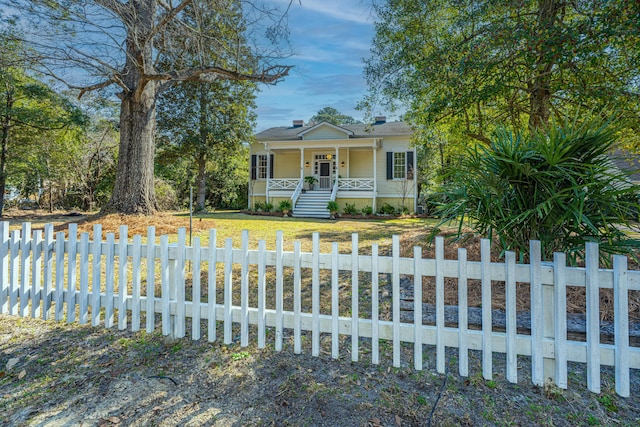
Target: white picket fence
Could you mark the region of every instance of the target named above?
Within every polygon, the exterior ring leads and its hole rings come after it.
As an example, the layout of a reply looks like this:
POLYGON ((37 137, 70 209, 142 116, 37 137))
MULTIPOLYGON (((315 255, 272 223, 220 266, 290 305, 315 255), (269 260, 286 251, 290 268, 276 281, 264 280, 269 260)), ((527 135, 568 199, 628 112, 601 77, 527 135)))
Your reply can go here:
MULTIPOLYGON (((313 233, 312 252, 301 252, 301 241, 294 241, 293 251, 284 251, 282 231, 276 232, 276 250, 266 250, 266 241, 260 240, 257 249, 249 249, 249 232, 242 232, 240 248, 234 248, 232 239, 226 239, 223 247, 218 247, 216 230, 210 230, 208 245, 202 247, 198 237, 187 247, 185 229, 179 230, 177 243, 170 244, 166 234, 156 240, 155 228, 149 226, 145 245, 140 234, 129 240, 127 227, 121 225, 118 242, 112 232, 102 241, 102 225, 94 225, 93 235, 100 238, 91 242, 87 232, 77 236, 77 225, 69 225, 69 239, 49 225, 32 232, 29 222, 9 233, 9 222, 0 222, 0 313, 101 325, 137 331, 141 328, 141 312, 158 313, 163 334, 181 338, 187 335, 185 318, 192 318, 191 338, 202 339, 201 327, 206 320, 208 341, 216 341, 217 322, 223 322, 223 343, 232 343, 233 323, 240 324, 240 346, 248 346, 250 337, 257 339, 258 347, 266 347, 267 328, 273 328, 275 351, 282 351, 285 328, 293 332, 294 353, 302 353, 302 331, 311 331, 311 356, 321 354, 321 334, 331 334, 331 357, 339 358, 339 335, 351 336, 351 360, 358 361, 362 348, 360 338, 370 338, 371 363, 380 364, 380 340, 392 342, 392 366, 401 367, 401 343, 412 343, 414 368, 423 369, 423 346, 436 346, 436 371, 445 373, 445 347, 458 348, 459 375, 469 375, 468 350, 482 350, 482 374, 486 380, 493 377, 493 353, 506 353, 506 378, 511 382, 518 382, 517 356, 531 356, 531 380, 538 386, 551 378, 558 387, 567 388, 567 362, 586 362, 588 390, 599 394, 601 386, 601 365, 615 366, 615 391, 623 397, 629 397, 631 369, 640 369, 640 348, 629 346, 629 291, 640 291, 640 271, 627 271, 627 257, 615 256, 613 269, 599 269, 597 244, 586 245, 586 268, 567 267, 564 253, 555 254, 553 262, 542 262, 539 242, 531 241, 531 264, 516 264, 515 253, 508 252, 503 263, 490 262, 490 243, 484 239, 481 244, 481 262, 467 261, 466 249, 458 249, 458 260, 445 260, 443 238, 436 238, 436 259, 423 259, 421 248, 415 247, 412 258, 401 257, 399 236, 392 237, 392 256, 380 256, 377 243, 372 245, 370 255, 359 255, 358 235, 353 233, 351 254, 339 254, 337 242, 332 244, 332 253, 320 253, 320 235, 313 233), (422 324, 422 286, 414 286, 414 323, 400 322, 400 275, 409 275, 419 284, 426 275, 436 278, 436 325, 422 324), (586 287, 586 342, 567 340, 566 286, 586 287), (601 344, 600 336, 599 289, 613 289, 615 309, 615 344, 601 344), (519 334, 516 327, 516 283, 530 283, 531 311, 531 335, 519 334), (467 329, 467 281, 473 279, 482 281, 482 330, 467 329), (492 327, 491 281, 504 282, 506 291, 506 332, 495 332, 492 327), (456 327, 444 326, 444 285, 446 276, 458 279, 459 319, 456 327), (383 273, 391 275, 392 289, 391 320, 380 320, 380 298, 379 279, 383 273), (340 316, 339 272, 350 272, 351 316, 340 316), (371 318, 360 317, 360 272, 370 273, 371 318), (331 313, 321 313, 321 270, 330 271, 331 313), (284 268, 293 271, 292 310, 285 310, 284 268), (302 281, 311 276, 311 313, 303 312, 301 304, 302 281), (206 302, 202 302, 201 278, 206 265, 209 288, 206 302), (275 305, 266 307, 266 287, 275 287, 275 305), (192 271, 192 294, 189 301, 185 283, 188 265, 192 271), (240 284, 240 306, 232 304, 233 291, 240 284), (275 267, 275 283, 267 283, 267 267, 275 267), (257 289, 257 307, 250 306, 250 289, 257 289), (159 273, 160 295, 155 294, 156 273, 159 273), (216 289, 223 289, 223 301, 216 301, 216 289), (240 271, 239 283, 234 280, 234 264, 240 271), (249 325, 257 325, 257 334, 250 333, 249 325), (216 283, 220 268, 223 283, 216 283)), ((156 316, 146 316, 146 330, 150 333, 156 329, 156 316)))

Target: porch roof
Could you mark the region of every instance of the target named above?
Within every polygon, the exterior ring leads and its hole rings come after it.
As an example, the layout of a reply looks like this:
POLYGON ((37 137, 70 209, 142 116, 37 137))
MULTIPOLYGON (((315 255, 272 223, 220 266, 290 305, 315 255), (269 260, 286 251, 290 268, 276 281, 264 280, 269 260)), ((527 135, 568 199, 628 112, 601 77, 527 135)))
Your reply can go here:
MULTIPOLYGON (((359 138, 378 138, 386 136, 392 136, 411 135, 411 130, 405 122, 388 122, 376 124, 361 124, 341 125, 340 128, 348 132, 350 138, 358 139, 359 138)), ((317 125, 311 125, 291 127, 275 127, 262 131, 255 135, 256 140, 261 142, 270 141, 300 141, 305 133, 311 129, 319 126, 317 125)), ((320 140, 305 140, 305 144, 316 142, 320 140)))

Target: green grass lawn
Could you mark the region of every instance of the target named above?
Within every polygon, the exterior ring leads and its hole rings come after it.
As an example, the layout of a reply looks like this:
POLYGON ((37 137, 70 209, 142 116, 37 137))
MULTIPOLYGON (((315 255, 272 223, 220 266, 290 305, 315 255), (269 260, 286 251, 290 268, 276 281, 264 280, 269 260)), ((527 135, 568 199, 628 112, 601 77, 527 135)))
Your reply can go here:
MULTIPOLYGON (((331 242, 337 242, 341 252, 346 252, 351 250, 352 233, 357 233, 359 237, 359 247, 368 252, 373 243, 378 243, 380 247, 386 247, 390 245, 392 236, 415 230, 433 227, 437 221, 433 219, 415 218, 368 220, 348 219, 330 220, 291 218, 247 215, 233 212, 220 212, 194 217, 194 224, 199 223, 197 228, 213 228, 217 229, 218 248, 224 244, 224 239, 233 238, 235 248, 240 245, 242 230, 249 230, 250 248, 256 248, 259 240, 266 240, 267 249, 275 249, 276 233, 280 229, 283 233, 285 250, 292 250, 294 241, 299 239, 302 243, 302 251, 311 251, 312 239, 313 232, 320 232, 321 248, 323 252, 331 251, 331 242)), ((204 231, 194 232, 194 237, 199 236, 203 244, 208 241, 208 232, 204 231)))

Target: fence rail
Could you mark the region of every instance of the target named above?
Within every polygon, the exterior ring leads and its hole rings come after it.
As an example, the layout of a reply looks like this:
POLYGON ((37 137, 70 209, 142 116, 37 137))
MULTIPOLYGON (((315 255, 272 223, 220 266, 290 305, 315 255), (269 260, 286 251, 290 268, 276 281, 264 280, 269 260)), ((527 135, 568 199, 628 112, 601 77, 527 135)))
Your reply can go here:
POLYGON ((616 255, 612 269, 599 269, 597 244, 587 244, 585 268, 567 267, 565 254, 556 253, 552 262, 542 262, 539 242, 531 241, 531 264, 517 264, 515 254, 507 251, 504 262, 491 262, 489 241, 481 241, 481 262, 467 261, 466 249, 458 249, 458 260, 445 260, 443 238, 436 238, 435 259, 423 259, 421 248, 414 248, 413 257, 401 257, 399 236, 392 237, 391 256, 380 255, 377 243, 372 245, 370 255, 360 255, 357 233, 352 235, 351 254, 338 253, 338 243, 333 243, 331 253, 320 253, 320 235, 313 233, 312 252, 301 252, 301 241, 294 241, 293 251, 283 251, 283 232, 276 232, 276 250, 266 250, 266 242, 260 240, 257 249, 249 249, 249 233, 242 232, 240 248, 234 248, 232 239, 226 239, 219 248, 216 230, 210 230, 206 247, 197 236, 190 247, 186 245, 186 229, 179 229, 177 243, 169 244, 168 235, 156 239, 155 227, 149 227, 144 245, 139 234, 129 240, 127 226, 121 226, 117 242, 112 232, 102 241, 102 226, 94 225, 93 234, 99 238, 91 242, 87 232, 79 236, 76 224, 69 225, 67 240, 63 232, 55 233, 51 224, 33 232, 29 223, 9 233, 9 222, 0 222, 0 313, 99 325, 137 331, 143 326, 150 333, 156 329, 156 312, 163 335, 186 337, 186 318, 192 318, 191 338, 202 339, 202 324, 206 322, 207 340, 217 341, 217 323, 222 322, 223 343, 231 344, 233 323, 240 325, 240 346, 249 345, 249 325, 257 325, 257 344, 266 347, 266 328, 275 328, 274 343, 276 351, 282 350, 284 330, 293 330, 294 353, 302 352, 301 331, 311 331, 311 354, 318 357, 321 347, 320 334, 331 334, 331 357, 339 357, 340 334, 351 336, 351 359, 358 362, 363 337, 371 340, 371 363, 380 363, 380 339, 392 342, 392 365, 401 366, 401 343, 413 343, 415 369, 423 369, 423 346, 436 346, 436 371, 445 373, 445 347, 458 348, 459 374, 469 375, 468 350, 482 350, 482 377, 493 378, 493 353, 506 353, 506 379, 517 383, 517 356, 531 356, 532 383, 542 386, 550 378, 561 388, 567 388, 567 362, 578 362, 587 364, 587 387, 599 394, 601 365, 615 366, 615 391, 622 396, 630 396, 630 369, 640 369, 640 349, 629 344, 629 291, 640 291, 640 271, 627 270, 627 258, 616 255), (413 323, 400 322, 400 277, 412 276, 414 285, 426 277, 435 277, 436 324, 422 324, 423 286, 414 286, 413 323), (567 339, 566 286, 586 288, 586 343, 567 339), (600 343, 600 289, 613 289, 615 341, 612 345, 600 343), (467 329, 467 283, 474 278, 482 284, 482 329, 467 329), (531 334, 518 333, 516 323, 516 283, 530 283, 531 334), (503 282, 506 290, 506 327, 504 333, 492 330, 492 282, 503 282), (459 311, 457 327, 444 325, 444 289, 446 277, 457 278, 459 311), (391 320, 380 320, 380 275, 391 276, 391 320), (340 273, 350 273, 350 316, 341 316, 340 273), (365 288, 371 292, 370 317, 361 316, 359 295, 365 288), (302 305, 303 280, 310 279, 311 310, 304 313, 302 305), (293 310, 285 310, 284 268, 292 270, 293 279, 286 298, 293 310), (321 308, 321 286, 330 293, 330 310, 321 308), (275 288, 275 302, 267 307, 266 290, 275 288), (187 295, 187 263, 191 263, 191 295, 187 295), (201 275, 207 278, 207 300, 203 302, 201 275), (370 273, 370 283, 360 283, 361 272, 370 273), (250 306, 250 290, 257 292, 257 303, 250 306), (239 286, 240 304, 233 304, 233 297, 239 286), (153 313, 141 325, 141 313, 153 313), (221 290, 222 300, 218 302, 216 292, 221 290), (275 277, 266 273, 268 268, 275 271, 275 277))

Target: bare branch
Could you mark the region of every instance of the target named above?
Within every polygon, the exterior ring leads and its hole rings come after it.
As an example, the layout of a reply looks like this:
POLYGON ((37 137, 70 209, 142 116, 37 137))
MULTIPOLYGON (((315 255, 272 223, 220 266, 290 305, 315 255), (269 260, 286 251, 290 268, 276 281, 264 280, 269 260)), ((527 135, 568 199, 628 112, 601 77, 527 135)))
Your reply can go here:
POLYGON ((152 30, 146 37, 145 44, 149 41, 165 27, 170 21, 174 19, 176 15, 182 11, 186 6, 190 4, 194 0, 184 0, 181 4, 170 10, 162 19, 152 30))
POLYGON ((112 84, 116 83, 113 79, 109 79, 107 80, 90 86, 82 87, 78 87, 70 86, 70 88, 79 90, 78 99, 81 99, 84 94, 92 91, 101 89, 109 86, 112 84))
POLYGON ((274 84, 281 80, 289 74, 293 66, 275 65, 265 69, 260 74, 250 74, 233 71, 220 67, 210 67, 187 69, 174 72, 152 75, 145 75, 146 79, 150 80, 165 81, 159 90, 164 90, 168 86, 179 81, 212 81, 218 78, 229 80, 244 81, 251 81, 269 84, 274 84))

